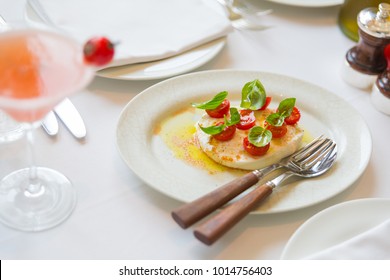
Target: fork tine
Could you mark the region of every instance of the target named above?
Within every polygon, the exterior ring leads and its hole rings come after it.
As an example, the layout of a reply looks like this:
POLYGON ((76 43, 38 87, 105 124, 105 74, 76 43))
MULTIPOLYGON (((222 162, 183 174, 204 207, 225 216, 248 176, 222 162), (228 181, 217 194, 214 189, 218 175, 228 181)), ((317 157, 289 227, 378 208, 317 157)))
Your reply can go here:
POLYGON ((323 135, 321 135, 315 139, 311 142, 299 150, 294 154, 292 158, 294 161, 298 161, 302 159, 307 157, 308 155, 309 154, 316 150, 319 147, 325 143, 323 142, 329 141, 329 139, 325 138, 323 138, 323 135))
POLYGON ((303 160, 303 163, 299 166, 304 169, 308 169, 319 163, 324 159, 324 161, 326 161, 335 149, 335 143, 331 140, 329 143, 323 146, 315 153, 309 156, 308 158, 303 160))
POLYGON ((262 24, 260 24, 255 20, 250 18, 249 16, 255 17, 259 17, 267 14, 271 12, 270 10, 258 11, 258 14, 257 14, 253 12, 250 13, 242 11, 240 8, 236 7, 234 3, 232 1, 218 0, 217 1, 226 8, 227 15, 233 26, 234 27, 238 29, 257 30, 263 30, 269 28, 269 27, 262 24))
POLYGON ((337 147, 336 143, 333 143, 329 152, 328 152, 323 160, 321 160, 320 165, 319 163, 318 168, 322 168, 324 164, 329 164, 334 161, 337 156, 337 147))
POLYGON ((297 160, 297 163, 299 163, 299 165, 303 165, 308 163, 314 160, 318 157, 331 146, 333 142, 329 139, 325 139, 325 141, 324 141, 313 150, 304 157, 301 157, 300 160, 297 160))

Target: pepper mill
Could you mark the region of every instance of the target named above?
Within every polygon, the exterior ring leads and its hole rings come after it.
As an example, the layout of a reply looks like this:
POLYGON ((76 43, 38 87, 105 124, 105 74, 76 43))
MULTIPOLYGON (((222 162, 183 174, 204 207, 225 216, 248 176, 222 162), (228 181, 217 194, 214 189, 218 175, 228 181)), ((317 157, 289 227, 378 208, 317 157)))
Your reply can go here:
POLYGON ((342 76, 345 81, 351 85, 358 88, 365 89, 371 88, 375 81, 378 75, 382 73, 386 69, 387 65, 384 55, 384 49, 390 42, 390 4, 386 3, 379 4, 379 9, 373 8, 367 8, 363 10, 358 14, 357 21, 359 29, 359 40, 358 44, 350 49, 346 54, 342 72, 342 76))
POLYGON ((385 49, 384 54, 386 58, 387 64, 387 69, 383 73, 379 75, 373 87, 371 95, 371 101, 375 108, 379 111, 388 115, 390 115, 390 45, 387 45, 385 49))

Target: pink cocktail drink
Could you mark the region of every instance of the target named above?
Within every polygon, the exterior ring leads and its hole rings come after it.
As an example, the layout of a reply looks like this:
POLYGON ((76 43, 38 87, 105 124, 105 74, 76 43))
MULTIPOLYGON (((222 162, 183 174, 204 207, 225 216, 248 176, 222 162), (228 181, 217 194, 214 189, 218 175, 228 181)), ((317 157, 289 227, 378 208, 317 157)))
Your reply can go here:
POLYGON ((25 29, 8 32, 0 33, 0 108, 7 112, 14 119, 21 122, 35 122, 40 120, 57 104, 67 96, 71 95, 87 85, 93 77, 94 73, 93 69, 84 63, 82 46, 68 37, 52 32, 32 30, 25 29))
MULTIPOLYGON (((47 30, 41 30, 29 28, 23 29, 11 28, 4 32, 0 32, 0 108, 17 121, 28 124, 27 138, 32 146, 33 124, 38 123, 49 111, 66 97, 76 93, 87 85, 92 79, 94 75, 94 68, 84 62, 83 46, 65 35, 47 30)), ((69 180, 59 172, 48 168, 35 166, 33 157, 31 167, 17 170, 6 176, 0 182, 0 221, 13 228, 26 231, 40 231, 56 226, 67 218, 74 209, 76 201, 76 192, 69 180)))

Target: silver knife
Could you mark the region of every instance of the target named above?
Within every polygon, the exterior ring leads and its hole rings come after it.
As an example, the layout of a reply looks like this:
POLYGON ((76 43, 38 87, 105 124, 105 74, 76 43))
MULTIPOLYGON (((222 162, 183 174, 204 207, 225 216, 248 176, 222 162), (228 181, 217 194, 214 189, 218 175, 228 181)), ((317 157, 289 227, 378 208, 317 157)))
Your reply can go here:
POLYGON ((40 0, 28 0, 27 2, 36 14, 45 22, 50 25, 54 27, 55 25, 46 12, 39 1, 40 0))
POLYGON ((0 25, 2 26, 6 26, 7 24, 3 17, 0 15, 0 25))
POLYGON ((72 134, 72 135, 78 139, 82 139, 86 137, 86 127, 82 118, 80 114, 76 108, 70 100, 66 98, 59 104, 53 109, 55 113, 61 121, 72 134))
POLYGON ((53 111, 50 111, 43 120, 41 124, 46 133, 50 136, 55 136, 57 135, 59 130, 59 126, 56 115, 55 115, 53 111))

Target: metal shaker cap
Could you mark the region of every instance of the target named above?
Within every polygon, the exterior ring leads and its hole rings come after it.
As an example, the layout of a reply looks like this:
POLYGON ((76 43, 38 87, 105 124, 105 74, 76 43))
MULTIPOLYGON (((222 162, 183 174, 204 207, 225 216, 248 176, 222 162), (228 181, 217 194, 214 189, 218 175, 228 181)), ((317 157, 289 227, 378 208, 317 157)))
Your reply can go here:
POLYGON ((357 22, 360 29, 364 32, 375 37, 380 38, 390 38, 390 4, 386 3, 381 3, 378 8, 367 8, 361 11, 358 15, 357 22))

